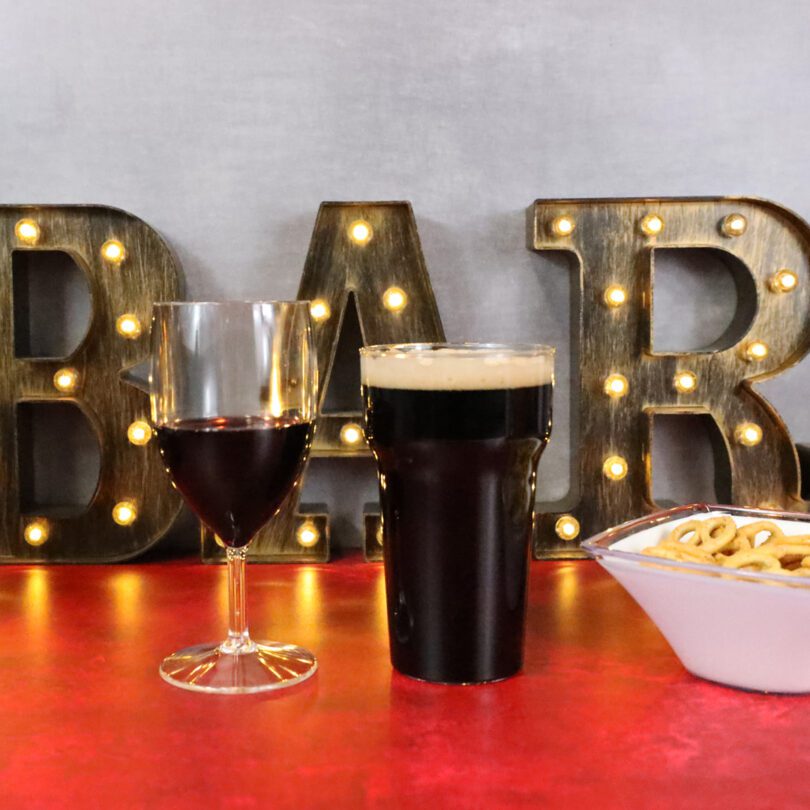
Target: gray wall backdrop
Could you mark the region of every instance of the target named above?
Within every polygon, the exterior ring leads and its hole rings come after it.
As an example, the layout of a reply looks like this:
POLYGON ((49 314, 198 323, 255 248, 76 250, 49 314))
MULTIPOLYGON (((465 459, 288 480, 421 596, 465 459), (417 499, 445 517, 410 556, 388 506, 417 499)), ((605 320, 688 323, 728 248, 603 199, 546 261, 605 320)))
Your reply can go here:
MULTIPOLYGON (((772 198, 810 219, 810 173, 805 162, 810 135, 808 27, 810 8, 805 1, 617 0, 346 0, 121 2, 114 0, 19 2, 0 0, 0 203, 102 203, 129 209, 163 233, 181 259, 190 299, 294 296, 318 205, 321 200, 411 199, 428 265, 449 338, 546 341, 560 347, 555 435, 541 466, 543 500, 561 498, 568 488, 568 265, 558 258, 534 255, 525 248, 524 209, 535 197, 752 194, 772 198)), ((658 280, 656 307, 673 314, 656 332, 657 349, 704 346, 724 330, 735 308, 734 287, 723 266, 667 258, 658 280)), ((322 462, 309 475, 305 499, 326 501, 333 512, 336 544, 358 546, 361 505, 376 496, 370 462, 341 462, 352 473, 338 480, 336 462, 322 462)), ((671 424, 656 431, 655 495, 684 501, 712 493, 708 448, 685 457, 671 424)), ((810 416, 802 405, 810 390, 810 361, 760 388, 779 407, 797 440, 810 440, 810 416)), ((187 520, 182 537, 194 538, 187 520)))

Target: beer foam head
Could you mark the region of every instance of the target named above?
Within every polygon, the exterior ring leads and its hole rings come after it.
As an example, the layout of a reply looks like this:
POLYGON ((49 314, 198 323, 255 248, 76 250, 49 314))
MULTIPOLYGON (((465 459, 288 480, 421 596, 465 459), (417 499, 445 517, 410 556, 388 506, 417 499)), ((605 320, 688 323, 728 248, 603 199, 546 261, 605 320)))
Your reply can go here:
POLYGON ((361 376, 363 384, 372 387, 418 390, 483 390, 534 387, 552 383, 554 351, 548 347, 470 346, 445 346, 435 347, 403 344, 389 347, 371 347, 361 350, 361 376))

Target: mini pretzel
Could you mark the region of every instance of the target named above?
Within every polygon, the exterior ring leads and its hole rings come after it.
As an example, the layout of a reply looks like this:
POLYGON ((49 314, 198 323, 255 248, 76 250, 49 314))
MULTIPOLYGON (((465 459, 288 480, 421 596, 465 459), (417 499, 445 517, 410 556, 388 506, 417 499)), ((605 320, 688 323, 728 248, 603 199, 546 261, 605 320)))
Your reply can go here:
POLYGON ((712 555, 723 550, 733 542, 737 534, 736 526, 731 516, 721 516, 704 521, 701 527, 700 536, 700 548, 712 555))
POLYGON ((713 559, 712 554, 700 545, 692 545, 688 543, 684 543, 675 541, 665 541, 659 546, 667 549, 681 553, 689 557, 693 557, 701 561, 705 561, 709 562, 713 559))
POLYGON ((765 551, 757 549, 738 551, 729 557, 724 558, 721 564, 726 567, 738 569, 752 569, 760 571, 782 571, 779 559, 765 551))
POLYGON ((781 529, 770 521, 759 521, 740 527, 737 531, 738 536, 745 537, 753 547, 756 536, 764 531, 769 535, 764 542, 757 545, 758 546, 777 543, 785 537, 781 529))
POLYGON ((690 520, 675 527, 670 533, 666 542, 677 542, 690 545, 697 545, 700 541, 703 528, 703 522, 699 520, 690 520), (684 541, 682 538, 690 534, 693 536, 684 541))
POLYGON ((714 562, 713 558, 705 552, 701 551, 698 547, 676 541, 668 541, 657 546, 649 547, 641 552, 647 555, 684 562, 703 563, 710 563, 714 562))

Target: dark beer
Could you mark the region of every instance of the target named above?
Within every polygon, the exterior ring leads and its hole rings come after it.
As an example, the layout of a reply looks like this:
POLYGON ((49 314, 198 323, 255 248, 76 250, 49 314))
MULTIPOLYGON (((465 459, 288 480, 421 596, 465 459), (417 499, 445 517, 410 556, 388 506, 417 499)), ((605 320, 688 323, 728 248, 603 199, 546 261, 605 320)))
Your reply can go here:
POLYGON ((363 376, 368 438, 378 464, 384 531, 384 548, 390 644, 393 667, 408 675, 433 682, 472 683, 502 679, 515 673, 522 667, 527 575, 537 463, 550 434, 552 390, 551 350, 535 355, 488 348, 393 348, 377 356, 363 355, 363 376))

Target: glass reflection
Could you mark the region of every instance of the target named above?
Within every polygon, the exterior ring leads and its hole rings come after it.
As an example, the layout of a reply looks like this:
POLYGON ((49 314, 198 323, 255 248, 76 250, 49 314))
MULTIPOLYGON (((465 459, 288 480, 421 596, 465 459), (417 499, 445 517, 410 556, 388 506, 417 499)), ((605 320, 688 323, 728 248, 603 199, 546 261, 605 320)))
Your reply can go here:
POLYGON ((109 586, 112 592, 112 600, 114 620, 119 630, 131 632, 137 629, 139 624, 139 619, 142 614, 142 604, 143 578, 140 573, 127 571, 115 574, 110 579, 109 586))
POLYGON ((47 630, 50 614, 50 574, 45 568, 36 567, 26 572, 22 604, 26 624, 29 634, 41 635, 47 630))
POLYGON ((295 615, 308 633, 312 644, 320 643, 320 629, 322 625, 322 599, 323 595, 318 576, 318 569, 312 566, 302 566, 296 573, 294 585, 294 599, 295 615))
POLYGON ((373 600, 373 610, 375 629, 379 636, 387 640, 388 626, 385 579, 382 564, 378 568, 375 590, 373 600))
POLYGON ((577 604, 578 599, 579 581, 578 573, 575 567, 576 563, 566 563, 561 565, 561 568, 559 572, 557 602, 561 615, 564 620, 570 620, 573 618, 572 614, 577 604))

